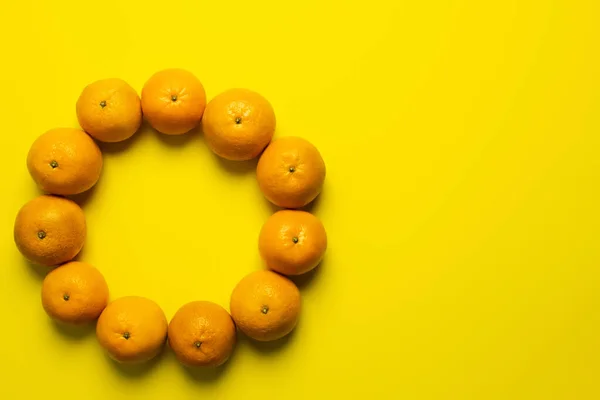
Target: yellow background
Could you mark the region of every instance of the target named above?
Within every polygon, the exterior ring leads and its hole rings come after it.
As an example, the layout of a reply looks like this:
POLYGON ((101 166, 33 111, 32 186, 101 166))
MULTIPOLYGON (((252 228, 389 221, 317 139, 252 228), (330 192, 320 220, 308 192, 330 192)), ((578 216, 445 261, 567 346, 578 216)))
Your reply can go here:
MULTIPOLYGON (((0 16, 2 51, 0 74, 2 212, 0 216, 1 399, 173 399, 364 398, 387 399, 596 399, 600 397, 600 297, 599 240, 600 116, 599 4, 596 0, 280 1, 104 1, 72 2, 3 1, 0 16), (277 136, 300 135, 317 144, 329 168, 324 192, 313 210, 325 223, 330 239, 326 260, 316 273, 301 280, 304 310, 296 333, 279 344, 256 345, 241 336, 233 359, 220 370, 193 372, 181 368, 168 350, 156 364, 130 368, 117 366, 104 356, 91 329, 75 330, 56 327, 41 310, 39 290, 43 272, 28 265, 17 252, 12 239, 13 218, 21 205, 38 193, 25 168, 25 157, 32 140, 49 128, 76 125, 75 102, 84 85, 104 77, 122 77, 139 90, 152 73, 167 66, 191 69, 204 82, 209 98, 230 87, 249 87, 270 99, 278 117, 277 136)), ((156 299, 170 318, 181 304, 201 298, 227 306, 232 287, 247 273, 261 267, 257 249, 258 230, 273 210, 256 187, 253 163, 228 163, 215 158, 198 133, 171 139, 147 129, 122 145, 103 145, 105 168, 100 182, 89 195, 79 197, 89 223, 89 239, 80 258, 101 268, 110 286, 112 298, 135 294, 156 299)))

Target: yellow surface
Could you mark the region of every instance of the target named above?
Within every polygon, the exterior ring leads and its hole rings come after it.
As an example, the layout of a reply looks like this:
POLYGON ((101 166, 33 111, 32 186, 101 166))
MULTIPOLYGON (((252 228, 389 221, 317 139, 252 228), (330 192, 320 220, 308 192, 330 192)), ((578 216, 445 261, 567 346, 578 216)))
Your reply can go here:
MULTIPOLYGON (((39 0, 4 2, 0 14, 2 48, 0 109, 3 115, 0 148, 3 211, 0 215, 0 308, 2 317, 0 399, 212 399, 374 398, 379 399, 592 399, 600 398, 600 253, 597 249, 600 231, 600 116, 599 3, 595 0, 301 1, 154 1, 47 2, 39 0), (321 269, 301 284, 304 306, 300 325, 289 340, 273 345, 256 345, 241 337, 233 359, 219 371, 192 372, 182 369, 169 351, 155 365, 133 368, 118 367, 104 356, 89 329, 75 332, 54 326, 40 308, 40 273, 22 260, 12 241, 12 224, 19 206, 38 193, 25 168, 26 151, 35 137, 51 127, 76 126, 75 102, 83 86, 96 79, 115 76, 126 80, 139 90, 153 71, 172 66, 190 69, 204 82, 209 98, 230 87, 249 87, 267 96, 277 112, 277 136, 300 135, 317 144, 329 168, 324 192, 314 209, 327 226, 331 245, 321 269)), ((170 318, 179 306, 194 299, 211 300, 226 306, 233 286, 245 274, 261 267, 257 249, 258 229, 273 210, 262 198, 253 176, 254 163, 230 164, 214 157, 199 134, 169 139, 146 128, 127 144, 104 146, 105 171, 94 192, 81 198, 89 222, 89 239, 81 258, 101 268, 115 297, 136 294, 156 299, 170 318)))

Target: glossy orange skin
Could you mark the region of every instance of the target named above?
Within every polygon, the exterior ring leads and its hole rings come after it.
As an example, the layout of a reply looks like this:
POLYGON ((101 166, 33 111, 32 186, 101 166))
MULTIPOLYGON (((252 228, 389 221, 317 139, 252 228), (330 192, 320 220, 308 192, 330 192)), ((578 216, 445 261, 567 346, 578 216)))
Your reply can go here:
POLYGON ((189 366, 219 366, 226 362, 232 353, 236 342, 236 330, 233 320, 227 311, 215 303, 204 301, 196 301, 184 305, 176 313, 170 322, 168 331, 169 343, 177 358, 183 364, 189 366))
POLYGON ((260 341, 271 341, 279 339, 290 333, 297 324, 301 309, 301 299, 299 290, 294 283, 287 278, 271 271, 261 270, 252 273, 243 278, 234 289, 231 296, 230 305, 231 314, 238 328, 250 338, 260 341))
POLYGON ((283 137, 272 142, 265 150, 259 160, 257 167, 257 179, 260 189, 268 200, 279 207, 292 209, 304 207, 315 199, 321 192, 326 174, 325 164, 317 148, 305 139, 294 137, 283 137))
POLYGON ((327 247, 327 237, 325 229, 321 221, 315 216, 307 212, 298 210, 282 210, 273 214, 264 224, 259 234, 259 251, 267 266, 274 271, 287 275, 298 275, 303 274, 315 268, 322 260, 327 247))
POLYGON ((257 93, 246 89, 230 89, 218 95, 208 103, 203 117, 202 124, 205 140, 214 153, 228 160, 237 161, 249 160, 258 156, 270 142, 275 131, 276 123, 275 113, 271 105, 264 97, 257 93))
POLYGON ((118 362, 125 363, 135 363, 149 361, 161 352, 166 342, 168 325, 166 317, 161 308, 153 301, 146 298, 134 296, 120 298, 109 303, 100 316, 97 323, 96 330, 97 338, 100 344, 108 353, 111 358, 118 362))
POLYGON ((108 303, 109 295, 108 285, 100 271, 89 264, 81 262, 74 261, 65 264, 49 272, 42 284, 42 305, 49 316, 62 322, 74 324, 88 323, 97 320, 108 303))
POLYGON ((37 264, 48 266, 55 266, 71 260, 79 253, 83 246, 86 238, 86 221, 83 211, 75 202, 61 197, 45 195, 31 200, 20 209, 15 220, 14 231, 14 239, 18 249, 27 259, 37 264))
POLYGON ((202 83, 191 72, 181 69, 166 69, 156 73, 146 82, 142 90, 141 103, 144 116, 154 129, 162 133, 170 135, 179 135, 184 134, 198 126, 202 118, 206 105, 206 95, 202 83))
POLYGON ((48 131, 36 139, 28 152, 27 162, 28 171, 40 189, 50 194, 67 195, 74 195, 87 191, 96 184, 100 177, 103 165, 102 153, 97 145, 89 135, 80 129, 68 128, 57 128, 48 131))
POLYGON ((142 122, 142 112, 140 99, 136 91, 126 82, 121 79, 112 78, 95 81, 84 88, 76 104, 76 112, 80 126, 90 135, 99 141, 108 142, 118 142, 126 140, 136 133, 142 122))

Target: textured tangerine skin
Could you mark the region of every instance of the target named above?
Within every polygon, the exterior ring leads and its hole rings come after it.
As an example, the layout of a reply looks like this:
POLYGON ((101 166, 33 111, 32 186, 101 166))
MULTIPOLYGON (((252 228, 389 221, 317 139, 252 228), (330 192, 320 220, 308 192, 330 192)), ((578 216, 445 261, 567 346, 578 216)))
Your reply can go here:
POLYGON ((189 366, 219 366, 226 362, 233 351, 236 340, 236 330, 233 320, 227 311, 215 303, 204 301, 196 301, 183 305, 173 317, 169 325, 168 332, 169 344, 179 361, 183 364, 189 366))
POLYGON ((265 150, 259 160, 257 167, 257 179, 260 189, 269 201, 282 208, 300 208, 312 202, 321 192, 326 174, 325 164, 317 148, 306 140, 298 137, 283 137, 272 142, 265 150))
POLYGON ((261 270, 252 273, 243 278, 234 289, 231 296, 230 305, 231 314, 238 328, 245 334, 251 338, 260 341, 270 341, 279 339, 290 333, 296 325, 299 318, 301 307, 301 299, 299 290, 294 283, 287 278, 269 270, 261 270))
POLYGON ((54 266, 71 260, 79 253, 84 244, 86 236, 86 221, 82 209, 73 201, 57 196, 44 195, 31 200, 22 207, 16 216, 14 228, 14 239, 18 249, 27 259, 37 264, 48 266, 54 266), (41 232, 43 232, 43 238, 40 238, 41 232))
POLYGON ((153 128, 162 133, 170 135, 179 135, 187 133, 200 124, 206 105, 206 95, 202 83, 191 72, 181 69, 167 69, 158 72, 151 76, 142 89, 141 102, 144 115, 153 128))
POLYGON ((42 284, 42 304, 44 309, 50 317, 66 323, 81 324, 96 321, 108 303, 109 295, 108 285, 99 270, 87 263, 74 261, 65 264, 53 270, 47 274, 42 284))
POLYGON ((100 177, 103 165, 102 153, 92 138, 82 130, 71 128, 57 128, 48 131, 36 139, 30 148, 27 158, 28 171, 41 190, 51 194, 66 195, 78 194, 88 190, 96 184, 100 177))
POLYGON ((246 89, 230 89, 213 98, 207 105, 202 121, 203 132, 207 143, 214 153, 228 160, 239 161, 249 160, 257 157, 270 142, 274 134, 276 125, 276 119, 274 111, 271 105, 264 97, 257 93, 246 89))
POLYGON ((142 122, 141 101, 136 91, 124 80, 116 78, 110 78, 96 81, 86 86, 80 95, 76 104, 76 112, 80 126, 90 135, 99 141, 108 142, 118 142, 128 139, 136 133, 142 122))
POLYGON ((262 228, 259 235, 259 251, 267 266, 274 271, 287 275, 299 275, 314 269, 322 260, 327 247, 327 237, 325 229, 320 219, 308 212, 297 210, 281 210, 271 215, 262 228))
POLYGON ((149 361, 160 353, 166 341, 168 324, 163 310, 153 301, 143 297, 129 296, 120 298, 109 303, 100 316, 97 323, 96 330, 97 338, 100 344, 108 353, 111 358, 118 362, 125 363, 133 363, 149 361))

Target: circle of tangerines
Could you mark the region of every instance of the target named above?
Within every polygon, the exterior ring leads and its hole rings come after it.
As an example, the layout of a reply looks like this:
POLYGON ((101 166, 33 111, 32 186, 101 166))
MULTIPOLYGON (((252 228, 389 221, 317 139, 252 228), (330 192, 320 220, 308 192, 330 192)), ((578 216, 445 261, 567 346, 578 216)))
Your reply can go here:
POLYGON ((49 130, 34 141, 27 156, 27 166, 31 176, 45 194, 26 203, 17 214, 14 230, 15 243, 22 254, 33 263, 53 267, 42 283, 42 305, 51 318, 65 323, 78 324, 95 322, 98 341, 110 357, 120 362, 146 362, 159 354, 167 341, 180 362, 189 366, 217 366, 226 362, 234 348, 238 329, 251 338, 260 341, 276 340, 290 333, 297 324, 301 306, 299 289, 286 275, 299 275, 311 271, 321 262, 327 247, 327 237, 322 222, 310 212, 299 210, 310 203, 320 194, 325 178, 325 165, 318 150, 306 140, 296 137, 286 137, 272 141, 275 130, 275 115, 271 104, 258 93, 244 89, 229 89, 207 102, 203 85, 191 72, 180 69, 167 69, 154 74, 145 84, 140 97, 132 87, 121 79, 104 79, 85 86, 76 104, 77 117, 82 129, 60 128, 49 130), (269 217, 259 233, 259 251, 268 269, 253 272, 242 279, 232 291, 229 312, 217 304, 206 301, 196 301, 183 305, 168 323, 162 308, 145 297, 127 296, 109 302, 109 288, 100 271, 87 263, 73 260, 83 247, 87 229, 83 211, 69 196, 89 190, 99 179, 103 164, 101 151, 96 142, 117 142, 129 139, 139 130, 143 118, 161 134, 182 135, 201 125, 208 147, 219 156, 232 161, 250 160, 259 157, 256 172, 259 187, 267 199, 281 209, 269 217))

